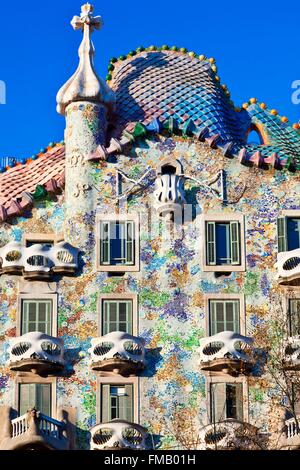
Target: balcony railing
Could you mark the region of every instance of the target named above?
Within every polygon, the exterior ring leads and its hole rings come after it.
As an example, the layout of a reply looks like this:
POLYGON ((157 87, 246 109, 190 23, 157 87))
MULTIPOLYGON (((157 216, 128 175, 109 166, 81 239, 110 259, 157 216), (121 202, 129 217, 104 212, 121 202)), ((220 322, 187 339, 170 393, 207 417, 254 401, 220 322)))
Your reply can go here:
POLYGON ((207 425, 200 430, 200 450, 235 450, 239 449, 244 450, 253 450, 259 446, 258 429, 254 426, 248 423, 232 419, 222 421, 207 425))
POLYGON ((277 270, 277 275, 276 277, 279 283, 284 284, 300 285, 300 248, 294 250, 286 252, 282 252, 278 254, 276 266, 277 270))
POLYGON ((125 449, 132 450, 147 450, 146 440, 149 435, 144 427, 137 424, 118 419, 116 419, 110 422, 97 425, 90 430, 91 434, 91 445, 90 443, 91 450, 121 450, 125 449))
POLYGON ((230 331, 225 331, 210 337, 204 338, 200 340, 200 347, 198 351, 200 355, 200 366, 202 370, 213 371, 221 371, 229 373, 247 372, 252 365, 251 354, 253 339, 230 331))
POLYGON ((39 373, 57 372, 63 369, 65 364, 64 357, 64 348, 62 340, 39 332, 33 332, 25 334, 21 337, 13 338, 9 350, 10 357, 9 361, 10 369, 14 371, 30 371, 35 373, 39 373))
POLYGON ((32 409, 22 416, 10 421, 10 435, 5 437, 0 446, 0 450, 7 450, 38 449, 45 448, 55 450, 63 450, 68 449, 69 443, 65 431, 65 423, 54 419, 41 413, 34 409, 32 409))
POLYGON ((22 274, 25 279, 32 279, 49 278, 52 273, 66 274, 73 273, 78 269, 78 257, 79 251, 66 242, 61 242, 51 246, 40 244, 35 244, 29 247, 25 247, 21 243, 11 242, 0 249, 0 274, 22 274))
POLYGON ((296 436, 300 436, 300 427, 299 429, 300 421, 300 416, 297 416, 298 426, 296 420, 294 417, 287 420, 286 421, 285 423, 286 427, 286 434, 287 440, 289 440, 295 438, 296 436))
POLYGON ((300 370, 300 336, 293 336, 295 337, 291 337, 286 341, 285 348, 285 369, 288 370, 300 370))
POLYGON ((124 332, 113 332, 101 337, 92 339, 92 346, 89 350, 91 357, 90 364, 92 369, 111 372, 124 375, 133 374, 143 370, 145 366, 145 343, 144 339, 133 336, 124 332))

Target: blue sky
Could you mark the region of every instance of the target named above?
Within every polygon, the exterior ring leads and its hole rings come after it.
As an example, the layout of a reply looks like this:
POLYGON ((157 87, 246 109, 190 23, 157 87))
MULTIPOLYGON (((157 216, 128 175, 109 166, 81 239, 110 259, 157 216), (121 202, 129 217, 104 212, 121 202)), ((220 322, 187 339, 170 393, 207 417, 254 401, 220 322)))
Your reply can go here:
MULTIPOLYGON (((139 46, 160 45, 166 44, 179 46, 215 58, 222 83, 226 83, 237 107, 252 97, 256 97, 289 118, 292 123, 300 120, 300 105, 291 104, 292 82, 300 79, 300 55, 299 51, 300 35, 299 23, 300 13, 300 2, 292 0, 280 3, 269 0, 254 0, 250 2, 217 0, 211 1, 194 0, 165 2, 150 2, 138 0, 105 2, 94 0, 95 12, 103 17, 105 27, 99 32, 94 33, 93 38, 96 49, 96 69, 102 77, 106 76, 109 57, 122 55, 139 46)), ((71 18, 80 12, 81 2, 72 0, 54 0, 50 2, 13 0, 14 2, 1 2, 1 18, 0 41, 1 47, 0 80, 5 81, 7 89, 7 105, 0 105, 0 156, 29 157, 52 141, 63 140, 64 118, 56 113, 56 92, 76 69, 78 61, 77 51, 82 33, 73 31, 70 25, 71 18)))

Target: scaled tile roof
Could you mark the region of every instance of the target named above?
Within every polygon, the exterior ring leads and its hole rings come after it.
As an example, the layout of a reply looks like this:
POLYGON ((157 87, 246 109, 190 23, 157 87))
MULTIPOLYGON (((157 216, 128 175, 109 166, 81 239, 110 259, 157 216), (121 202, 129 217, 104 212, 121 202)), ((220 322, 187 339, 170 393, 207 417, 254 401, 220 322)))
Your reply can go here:
POLYGON ((36 160, 28 159, 25 165, 18 164, 0 175, 0 221, 4 221, 11 217, 20 215, 25 211, 32 207, 34 200, 47 193, 56 193, 63 189, 64 185, 65 149, 63 145, 59 144, 52 148, 48 148, 45 153, 38 154, 36 160))
POLYGON ((209 136, 218 135, 219 143, 224 146, 228 143, 232 143, 232 153, 237 155, 242 150, 249 154, 249 159, 256 152, 260 152, 262 157, 269 157, 275 152, 285 167, 294 158, 300 164, 300 142, 299 125, 290 126, 286 117, 279 117, 277 111, 267 109, 266 105, 260 104, 253 98, 240 109, 236 109, 230 99, 230 95, 226 87, 220 84, 219 78, 216 74, 216 67, 213 59, 207 59, 203 56, 176 50, 164 50, 144 50, 132 53, 116 62, 112 60, 109 70, 110 85, 116 94, 117 106, 116 122, 117 132, 121 132, 125 128, 131 130, 135 122, 142 122, 146 127, 155 119, 159 120, 162 125, 171 117, 176 120, 179 128, 183 129, 187 123, 195 128, 193 134, 202 129, 206 129, 209 136), (247 140, 248 132, 253 127, 257 129, 263 138, 263 145, 248 145, 247 140))
MULTIPOLYGON (((300 168, 300 124, 289 125, 287 118, 278 116, 277 111, 268 109, 266 105, 252 98, 239 109, 235 108, 226 86, 221 85, 214 60, 188 52, 184 49, 163 47, 158 49, 153 46, 147 49, 141 48, 117 59, 112 59, 109 65, 108 83, 116 95, 116 112, 112 119, 111 140, 107 148, 101 147, 95 153, 95 159, 107 158, 108 155, 122 152, 125 146, 149 133, 158 132, 166 128, 170 133, 179 131, 184 135, 189 135, 206 142, 213 148, 220 148, 225 156, 230 158, 237 157, 240 163, 265 168, 271 166, 277 169, 287 168, 292 171, 300 168), (247 135, 251 129, 256 129, 262 138, 262 145, 248 144, 247 135)), ((28 160, 23 161, 12 168, 0 168, 0 222, 22 214, 33 205, 34 200, 48 193, 56 193, 63 189, 64 181, 65 150, 62 144, 51 145, 44 151, 28 160)))

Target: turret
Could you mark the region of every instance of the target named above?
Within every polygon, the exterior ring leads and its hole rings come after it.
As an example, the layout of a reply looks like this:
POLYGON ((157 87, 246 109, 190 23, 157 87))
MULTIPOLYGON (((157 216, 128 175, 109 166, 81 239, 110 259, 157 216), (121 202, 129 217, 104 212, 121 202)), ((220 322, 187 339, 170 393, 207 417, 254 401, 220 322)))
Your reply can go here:
POLYGON ((102 79, 98 77, 94 67, 94 58, 95 50, 91 39, 91 35, 95 29, 101 29, 103 22, 100 16, 93 16, 93 6, 88 3, 82 6, 80 17, 75 15, 71 22, 72 28, 83 31, 83 38, 79 50, 79 64, 75 73, 60 90, 57 95, 57 111, 66 117, 65 142, 66 162, 65 173, 66 177, 65 186, 65 240, 78 244, 78 233, 87 240, 92 228, 85 221, 90 218, 82 216, 92 214, 97 194, 91 178, 92 168, 91 160, 101 158, 101 149, 105 148, 108 117, 114 108, 115 101, 113 93, 102 79))

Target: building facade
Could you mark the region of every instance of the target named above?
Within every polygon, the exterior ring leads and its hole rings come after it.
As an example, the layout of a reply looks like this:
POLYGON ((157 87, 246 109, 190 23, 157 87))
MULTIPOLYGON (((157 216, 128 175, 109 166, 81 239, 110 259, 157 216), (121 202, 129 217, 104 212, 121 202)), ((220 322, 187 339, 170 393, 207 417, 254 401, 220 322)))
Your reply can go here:
POLYGON ((287 119, 254 98, 236 109, 225 85, 221 85, 214 59, 175 47, 142 47, 110 62, 106 82, 99 78, 94 68, 91 34, 102 25, 101 17, 94 16, 92 5, 86 4, 71 26, 83 32, 78 69, 57 94, 57 111, 66 118, 64 143, 53 143, 31 158, 0 169, 0 449, 8 449, 170 449, 199 449, 296 448, 300 443, 298 419, 300 352, 300 177, 300 125, 291 125, 287 119))

